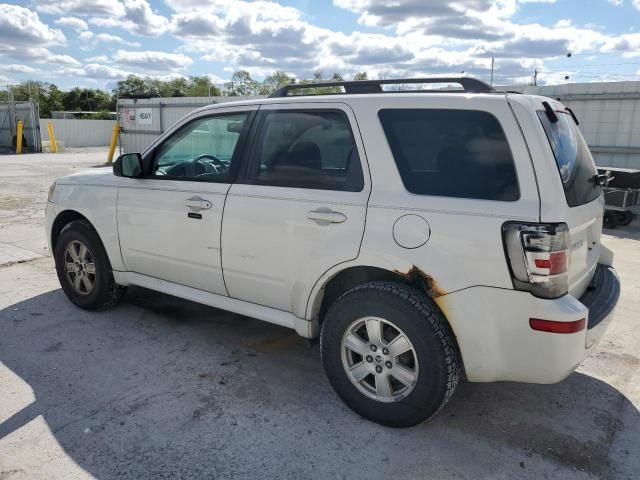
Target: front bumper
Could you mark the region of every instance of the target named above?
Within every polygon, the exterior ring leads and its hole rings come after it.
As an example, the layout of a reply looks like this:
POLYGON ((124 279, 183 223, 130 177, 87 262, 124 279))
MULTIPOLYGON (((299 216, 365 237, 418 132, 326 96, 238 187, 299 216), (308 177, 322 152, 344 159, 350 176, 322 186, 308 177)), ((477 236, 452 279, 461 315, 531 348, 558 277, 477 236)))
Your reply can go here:
POLYGON ((599 264, 588 289, 580 299, 567 295, 557 299, 542 299, 525 292, 487 287, 474 287, 435 298, 438 304, 449 321, 458 341, 468 379, 475 382, 514 381, 536 383, 555 383, 564 379, 579 365, 604 334, 612 318, 620 291, 620 282, 613 268, 599 264), (572 334, 560 334, 532 330, 529 324, 530 318, 572 322, 583 318, 587 318, 587 329, 572 334))
POLYGON ((47 241, 48 248, 51 255, 55 255, 52 249, 52 230, 56 215, 56 207, 55 203, 48 201, 46 206, 45 213, 45 230, 47 241))

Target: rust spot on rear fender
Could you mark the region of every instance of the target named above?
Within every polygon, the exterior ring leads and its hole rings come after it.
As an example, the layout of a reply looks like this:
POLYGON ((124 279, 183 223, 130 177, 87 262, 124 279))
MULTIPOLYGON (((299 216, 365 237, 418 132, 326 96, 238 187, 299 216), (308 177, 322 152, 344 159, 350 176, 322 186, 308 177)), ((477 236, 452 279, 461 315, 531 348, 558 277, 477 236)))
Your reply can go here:
POLYGON ((415 265, 413 265, 411 269, 407 272, 394 271, 396 273, 404 278, 412 284, 417 286, 426 292, 426 293, 436 304, 447 319, 449 318, 449 314, 446 302, 447 298, 446 293, 438 284, 436 280, 431 276, 427 274, 415 265))
POLYGON ((435 299, 447 293, 441 289, 441 288, 433 277, 427 274, 415 265, 413 265, 407 273, 396 270, 394 272, 412 283, 420 286, 426 292, 428 296, 435 299))

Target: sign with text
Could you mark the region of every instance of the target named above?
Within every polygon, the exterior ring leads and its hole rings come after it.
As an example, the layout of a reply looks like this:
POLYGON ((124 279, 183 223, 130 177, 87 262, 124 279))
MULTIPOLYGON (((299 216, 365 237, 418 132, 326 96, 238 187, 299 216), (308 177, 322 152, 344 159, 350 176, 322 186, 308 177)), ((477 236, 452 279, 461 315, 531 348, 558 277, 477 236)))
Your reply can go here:
POLYGON ((136 108, 136 123, 142 125, 152 125, 152 108, 136 108))

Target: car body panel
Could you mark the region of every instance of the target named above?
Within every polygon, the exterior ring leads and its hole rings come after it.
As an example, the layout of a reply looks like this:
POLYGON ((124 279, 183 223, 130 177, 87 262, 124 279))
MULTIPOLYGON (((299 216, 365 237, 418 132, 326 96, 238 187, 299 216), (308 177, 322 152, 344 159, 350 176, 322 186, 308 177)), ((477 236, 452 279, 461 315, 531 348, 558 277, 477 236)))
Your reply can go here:
POLYGON ((319 277, 336 264, 355 259, 358 255, 364 230, 370 186, 369 173, 365 153, 353 112, 346 104, 335 102, 319 103, 298 103, 294 105, 273 103, 265 107, 260 111, 296 109, 331 109, 343 111, 350 122, 363 171, 364 187, 361 192, 353 192, 259 185, 235 184, 230 188, 225 207, 222 234, 222 259, 225 281, 232 297, 291 312, 301 317, 305 316, 308 295, 319 277), (311 212, 324 209, 344 215, 345 220, 340 223, 324 223, 307 218, 311 212))

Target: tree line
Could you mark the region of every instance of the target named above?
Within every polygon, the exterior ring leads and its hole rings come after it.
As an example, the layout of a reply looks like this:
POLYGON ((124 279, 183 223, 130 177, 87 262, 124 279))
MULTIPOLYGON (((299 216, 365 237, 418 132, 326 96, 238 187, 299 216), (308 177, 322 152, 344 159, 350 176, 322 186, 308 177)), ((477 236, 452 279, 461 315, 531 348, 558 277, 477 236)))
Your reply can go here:
MULTIPOLYGON (((118 81, 115 88, 110 92, 98 89, 76 87, 67 91, 62 91, 54 84, 49 82, 28 80, 10 87, 14 101, 26 101, 31 99, 39 103, 41 118, 50 118, 53 111, 91 112, 82 116, 89 118, 111 118, 111 112, 116 110, 117 98, 189 97, 269 95, 282 86, 290 84, 329 81, 341 81, 345 78, 337 72, 325 78, 322 72, 314 72, 313 78, 299 80, 281 71, 274 72, 260 81, 253 79, 249 72, 242 70, 234 73, 227 82, 220 86, 215 85, 207 75, 183 77, 170 80, 161 80, 130 75, 125 79, 118 81)), ((354 74, 353 80, 366 80, 367 76, 365 72, 354 74)), ((0 101, 7 101, 10 97, 8 91, 0 91, 0 101)), ((332 93, 335 89, 326 87, 317 89, 317 93, 332 93)))

